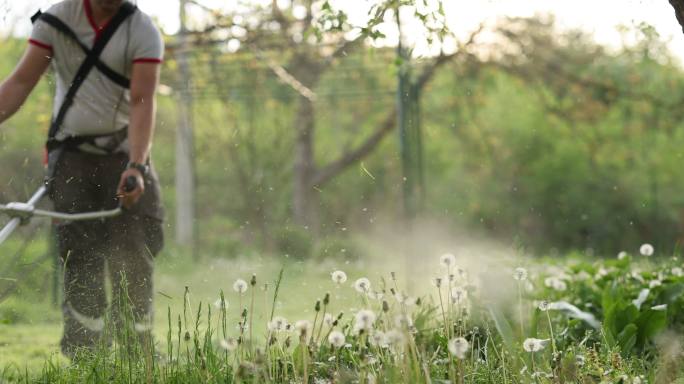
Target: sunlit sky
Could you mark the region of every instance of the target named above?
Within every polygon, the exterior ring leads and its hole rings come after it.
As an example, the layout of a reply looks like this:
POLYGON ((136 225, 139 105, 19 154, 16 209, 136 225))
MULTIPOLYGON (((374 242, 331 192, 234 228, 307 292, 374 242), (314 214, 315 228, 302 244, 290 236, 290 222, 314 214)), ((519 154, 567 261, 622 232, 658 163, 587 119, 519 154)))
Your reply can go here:
MULTIPOLYGON (((597 41, 613 46, 620 45, 621 38, 615 27, 620 24, 632 25, 644 22, 653 25, 663 38, 670 40, 670 48, 680 60, 684 59, 684 35, 676 20, 672 8, 667 0, 473 0, 445 0, 449 26, 460 37, 466 36, 481 23, 492 24, 499 18, 507 16, 530 16, 540 13, 551 13, 555 14, 560 26, 567 28, 579 27, 594 34, 597 41)), ((0 32, 6 33, 10 30, 19 35, 26 35, 30 30, 29 16, 40 8, 44 9, 58 0, 32 0, 26 1, 0 0, 0 32)), ((137 0, 138 6, 144 11, 156 18, 165 33, 172 34, 178 30, 178 0, 137 0)), ((349 13, 351 22, 362 24, 369 7, 373 2, 369 0, 337 0, 335 4, 349 13)), ((228 7, 234 1, 224 0, 197 0, 208 7, 223 8, 228 7)), ((290 0, 277 0, 287 4, 290 0)), ((410 31, 407 35, 414 36, 410 31)))

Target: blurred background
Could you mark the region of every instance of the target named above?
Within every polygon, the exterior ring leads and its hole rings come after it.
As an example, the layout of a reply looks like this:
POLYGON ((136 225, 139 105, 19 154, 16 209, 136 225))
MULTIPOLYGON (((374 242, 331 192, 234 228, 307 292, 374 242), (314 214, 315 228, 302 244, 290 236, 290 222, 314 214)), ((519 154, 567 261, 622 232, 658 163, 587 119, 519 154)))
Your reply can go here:
MULTIPOLYGON (((162 183, 167 215, 167 249, 160 257, 160 284, 165 294, 177 298, 184 284, 205 285, 207 292, 217 287, 197 265, 226 268, 226 277, 259 270, 258 266, 230 269, 256 259, 272 273, 290 262, 297 266, 290 273, 324 273, 338 266, 361 270, 372 258, 397 261, 400 254, 408 255, 409 267, 424 258, 473 246, 466 254, 473 260, 487 252, 550 256, 573 253, 610 257, 648 242, 665 252, 677 250, 684 231, 684 107, 684 38, 671 6, 665 1, 556 2, 512 0, 463 2, 403 1, 140 1, 138 5, 156 19, 167 40, 153 158, 162 183)), ((41 308, 59 300, 59 269, 50 250, 49 223, 34 221, 0 250, 0 323, 11 324, 46 316, 41 308)), ((53 80, 47 75, 20 112, 0 129, 0 202, 25 200, 43 179, 42 147, 50 120, 53 80)), ((1 2, 0 78, 9 74, 25 48, 32 12, 55 1, 1 2)), ((47 318, 59 319, 56 308, 47 318)))

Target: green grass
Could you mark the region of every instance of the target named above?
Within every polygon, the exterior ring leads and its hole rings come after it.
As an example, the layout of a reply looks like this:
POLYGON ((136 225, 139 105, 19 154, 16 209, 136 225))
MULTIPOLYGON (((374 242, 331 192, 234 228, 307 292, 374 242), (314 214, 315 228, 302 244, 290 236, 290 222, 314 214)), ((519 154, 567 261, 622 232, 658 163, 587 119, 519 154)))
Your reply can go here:
MULTIPOLYGON (((349 289, 350 280, 344 288, 335 287, 330 278, 330 273, 337 269, 344 269, 351 278, 365 276, 364 271, 378 268, 378 262, 364 263, 351 263, 331 261, 313 263, 285 258, 265 257, 254 255, 233 259, 215 259, 195 262, 185 257, 172 254, 158 259, 155 274, 155 336, 163 351, 168 325, 166 315, 169 308, 175 316, 183 312, 183 297, 186 285, 190 290, 190 303, 195 309, 200 302, 213 304, 218 298, 221 290, 225 292, 230 311, 237 312, 239 301, 232 288, 234 281, 239 278, 249 281, 253 273, 257 275, 257 290, 254 320, 255 327, 263 328, 269 319, 274 283, 281 268, 284 272, 279 298, 275 306, 275 314, 290 319, 313 316, 315 301, 330 291, 337 307, 346 309, 358 307, 361 303, 349 289), (269 287, 263 290, 266 283, 269 287)), ((48 357, 59 356, 59 342, 61 335, 61 311, 46 300, 38 302, 23 299, 20 293, 0 304, 7 311, 15 311, 18 318, 29 320, 0 325, 0 367, 10 365, 33 372, 39 372, 48 357)), ((229 318, 235 327, 239 320, 237 314, 229 318)), ((379 274, 368 274, 372 278, 378 278, 379 274)), ((243 305, 247 305, 249 300, 245 297, 243 305)), ((264 338, 263 333, 254 336, 264 338)))
MULTIPOLYGON (((145 349, 119 338, 113 349, 105 349, 72 364, 56 351, 61 326, 53 308, 31 322, 8 324, 0 328, 1 379, 12 381, 120 383, 141 382, 185 383, 357 383, 570 383, 671 383, 684 378, 680 336, 684 328, 684 275, 679 258, 632 258, 601 260, 572 255, 563 259, 456 258, 465 268, 440 266, 438 256, 417 260, 412 264, 397 263, 397 258, 353 263, 333 261, 305 262, 292 259, 247 255, 234 259, 212 259, 199 263, 171 254, 159 260, 155 278, 156 303, 155 336, 159 360, 148 358, 145 349), (313 332, 296 330, 272 332, 266 328, 272 311, 294 324, 303 319, 315 324, 313 332), (369 277, 374 290, 383 291, 383 297, 361 294, 350 286, 359 277, 369 277), (231 288, 237 278, 249 281, 254 273, 257 283, 241 296, 231 288), (372 310, 376 319, 359 332, 361 309, 372 310), (334 348, 326 337, 333 329, 345 336, 344 346, 334 348), (343 269, 350 279, 337 287, 330 279, 331 271, 343 269), (334 315, 345 312, 339 323, 322 325, 322 309, 334 315), (533 353, 523 347, 529 338, 543 339, 541 349, 533 353), (229 304, 225 312, 212 306, 222 290, 229 304), (462 354, 448 347, 461 336, 467 345, 462 354), (526 266, 526 279, 515 280, 515 267, 526 266), (315 303, 330 292, 330 304, 315 310, 315 303), (459 287, 463 301, 450 300, 453 287, 459 287), (274 304, 274 289, 281 269, 284 275, 274 304), (429 285, 429 277, 441 277, 440 288, 429 285), (538 309, 542 299, 553 303, 548 311, 538 309), (414 296, 408 299, 402 292, 410 284, 414 296), (648 289, 644 299, 635 304, 635 298, 648 289), (594 316, 600 325, 581 317, 594 316), (230 348, 230 340, 241 341, 230 348)), ((18 297, 5 303, 34 316, 18 297)))

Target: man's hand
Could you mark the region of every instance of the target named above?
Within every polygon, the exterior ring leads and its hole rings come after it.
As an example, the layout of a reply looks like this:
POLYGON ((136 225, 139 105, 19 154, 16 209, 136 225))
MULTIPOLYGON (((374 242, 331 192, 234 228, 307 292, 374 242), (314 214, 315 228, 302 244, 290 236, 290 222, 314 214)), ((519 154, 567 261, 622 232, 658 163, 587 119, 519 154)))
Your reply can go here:
POLYGON ((139 170, 134 168, 129 168, 124 171, 121 176, 117 192, 117 196, 119 197, 122 204, 126 208, 130 208, 136 204, 145 191, 143 176, 139 170), (131 176, 135 177, 136 181, 136 186, 134 190, 130 191, 126 191, 125 184, 126 186, 126 180, 131 176))

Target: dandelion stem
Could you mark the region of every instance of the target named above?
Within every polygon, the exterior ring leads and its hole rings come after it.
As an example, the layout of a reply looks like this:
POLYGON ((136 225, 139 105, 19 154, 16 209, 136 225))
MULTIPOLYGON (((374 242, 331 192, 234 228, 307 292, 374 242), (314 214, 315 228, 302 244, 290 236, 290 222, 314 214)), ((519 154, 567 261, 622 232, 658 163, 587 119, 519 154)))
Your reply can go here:
POLYGON ((552 347, 553 357, 555 358, 557 352, 556 347, 555 339, 554 336, 552 323, 550 317, 548 310, 547 309, 546 314, 548 322, 550 335, 552 347))
POLYGON ((523 307, 522 298, 522 287, 520 281, 518 281, 519 311, 520 328, 521 334, 520 332, 520 337, 523 338, 525 334, 524 329, 523 310, 522 305, 523 307))
POLYGON ((450 339, 449 325, 447 319, 447 315, 446 315, 442 297, 441 292, 441 288, 437 287, 442 315, 444 320, 445 334, 447 339, 450 339))

